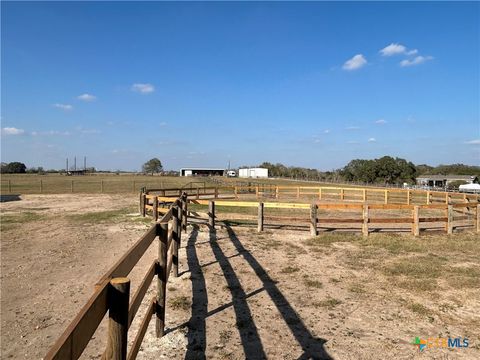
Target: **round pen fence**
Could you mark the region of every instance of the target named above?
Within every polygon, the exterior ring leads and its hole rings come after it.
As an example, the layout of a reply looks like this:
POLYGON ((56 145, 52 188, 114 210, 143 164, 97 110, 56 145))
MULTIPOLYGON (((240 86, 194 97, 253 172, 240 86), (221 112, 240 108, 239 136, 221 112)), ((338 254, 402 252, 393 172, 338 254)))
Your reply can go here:
MULTIPOLYGON (((480 224, 479 195, 417 190, 353 188, 262 186, 261 185, 225 188, 193 188, 185 191, 189 207, 188 215, 192 221, 216 222, 220 219, 238 224, 256 225, 260 232, 266 227, 273 228, 288 227, 302 229, 310 228, 312 235, 328 231, 347 231, 360 232, 365 236, 372 232, 395 232, 402 233, 409 232, 416 236, 423 232, 439 231, 449 233, 455 230, 468 229, 479 230, 480 224), (309 202, 297 202, 298 198, 309 202)), ((140 194, 140 212, 145 216, 149 213, 156 219, 167 211, 181 189, 150 189, 140 194)))

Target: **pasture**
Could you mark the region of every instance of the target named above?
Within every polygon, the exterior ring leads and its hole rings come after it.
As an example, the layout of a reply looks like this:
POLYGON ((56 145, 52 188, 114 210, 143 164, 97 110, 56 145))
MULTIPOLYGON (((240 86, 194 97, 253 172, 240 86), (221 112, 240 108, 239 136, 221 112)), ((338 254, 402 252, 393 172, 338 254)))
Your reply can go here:
MULTIPOLYGON (((446 235, 372 234, 367 238, 353 234, 329 233, 313 236, 306 230, 267 229, 259 234, 255 224, 238 226, 226 217, 213 229, 203 224, 190 224, 182 239, 179 255, 179 278, 171 277, 167 285, 166 336, 156 339, 154 321, 150 324, 138 355, 139 359, 170 358, 201 358, 236 359, 260 357, 294 359, 309 357, 341 359, 381 359, 387 355, 399 358, 421 358, 412 342, 415 337, 467 337, 472 345, 466 349, 427 349, 436 358, 452 356, 462 359, 477 359, 480 355, 480 319, 478 315, 480 292, 479 234, 467 231, 446 235)), ((23 200, 1 203, 2 225, 2 358, 41 358, 90 296, 97 281, 126 251, 151 224, 152 218, 138 215, 138 194, 75 194, 21 195, 23 200)), ((84 353, 84 358, 99 358, 105 347, 105 320, 84 353)), ((152 246, 140 261, 138 269, 129 275, 133 288, 137 287, 147 267, 156 256, 156 247, 152 246)), ((141 325, 135 320, 130 330, 134 335, 141 325)), ((153 283, 145 298, 150 299, 156 292, 153 283)), ((145 313, 147 305, 143 304, 138 313, 145 313)))

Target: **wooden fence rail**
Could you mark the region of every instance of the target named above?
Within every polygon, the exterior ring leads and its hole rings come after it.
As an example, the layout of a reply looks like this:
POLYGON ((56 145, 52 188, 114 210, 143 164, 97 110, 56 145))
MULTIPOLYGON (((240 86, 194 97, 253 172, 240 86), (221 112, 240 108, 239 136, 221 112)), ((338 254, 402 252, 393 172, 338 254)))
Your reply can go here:
POLYGON ((187 195, 183 193, 161 219, 152 226, 117 262, 97 283, 93 294, 64 332, 50 349, 44 359, 78 359, 81 355, 106 314, 109 313, 108 333, 106 349, 101 359, 135 359, 151 319, 156 314, 156 331, 157 337, 164 336, 166 295, 166 286, 172 267, 174 276, 178 276, 178 250, 180 246, 182 228, 186 229, 187 218, 184 209, 186 209, 187 195), (127 276, 157 237, 159 241, 158 258, 152 263, 129 303, 130 281, 127 276), (155 276, 157 277, 157 292, 155 298, 149 300, 148 307, 132 345, 128 350, 127 345, 128 330, 155 276))

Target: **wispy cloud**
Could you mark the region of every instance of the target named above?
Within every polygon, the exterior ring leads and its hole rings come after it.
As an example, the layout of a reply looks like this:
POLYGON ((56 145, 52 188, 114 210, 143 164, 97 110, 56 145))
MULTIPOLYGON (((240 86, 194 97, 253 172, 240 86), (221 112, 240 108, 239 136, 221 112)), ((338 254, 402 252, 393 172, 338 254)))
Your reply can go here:
POLYGON ((380 120, 376 120, 375 123, 381 125, 383 125, 387 123, 387 121, 383 119, 378 119, 380 120))
POLYGON ((407 59, 401 61, 400 64, 401 67, 405 67, 418 65, 426 62, 433 59, 433 57, 431 56, 417 56, 411 60, 407 59))
POLYGON ((480 145, 480 139, 475 139, 473 140, 467 141, 464 143, 471 145, 480 145))
POLYGON ((20 129, 13 127, 5 127, 1 129, 1 134, 4 135, 22 135, 26 132, 22 129, 20 129))
POLYGON ((368 139, 368 142, 376 142, 377 141, 376 138, 371 137, 371 138, 368 139))
POLYGON ((356 141, 347 141, 347 144, 357 144, 360 142, 356 141))
POLYGON ((327 129, 322 132, 325 134, 327 134, 331 132, 329 131, 331 130, 327 129))
POLYGON ((350 131, 354 130, 358 130, 361 128, 357 126, 349 126, 344 129, 350 131))
POLYGON ((89 102, 95 101, 97 99, 96 96, 86 93, 83 94, 78 96, 77 99, 82 101, 89 102))
POLYGON ((56 103, 52 105, 53 107, 61 109, 65 111, 69 111, 73 109, 73 106, 69 104, 66 104, 56 103))
POLYGON ((143 94, 147 94, 151 93, 155 91, 155 89, 154 85, 147 83, 136 83, 132 85, 131 90, 135 92, 138 92, 143 94))
POLYGON ((367 61, 365 57, 361 54, 357 54, 350 59, 345 62, 342 68, 345 70, 350 71, 354 70, 359 69, 367 64, 367 61))
POLYGON ((68 136, 72 134, 68 131, 49 130, 47 131, 35 131, 31 132, 31 135, 34 136, 68 136))

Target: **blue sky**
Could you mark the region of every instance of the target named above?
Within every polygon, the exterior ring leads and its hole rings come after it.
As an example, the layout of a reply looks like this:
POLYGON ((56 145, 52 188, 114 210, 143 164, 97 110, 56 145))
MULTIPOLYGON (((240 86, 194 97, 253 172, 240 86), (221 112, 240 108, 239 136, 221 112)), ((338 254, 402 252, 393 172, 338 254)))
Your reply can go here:
POLYGON ((344 166, 353 158, 373 158, 387 155, 403 157, 418 164, 462 163, 480 165, 480 4, 476 2, 377 3, 321 2, 168 3, 152 2, 54 2, 48 3, 2 2, 1 161, 22 161, 28 165, 62 169, 66 157, 88 157, 89 164, 101 169, 137 170, 150 158, 159 157, 167 170, 185 166, 226 166, 230 159, 233 166, 252 165, 267 161, 327 170, 344 166))

